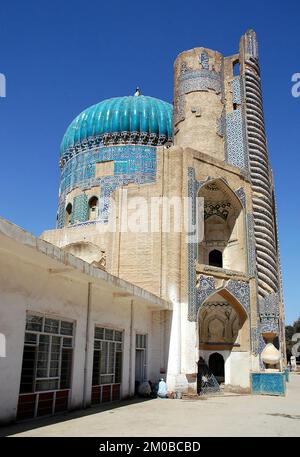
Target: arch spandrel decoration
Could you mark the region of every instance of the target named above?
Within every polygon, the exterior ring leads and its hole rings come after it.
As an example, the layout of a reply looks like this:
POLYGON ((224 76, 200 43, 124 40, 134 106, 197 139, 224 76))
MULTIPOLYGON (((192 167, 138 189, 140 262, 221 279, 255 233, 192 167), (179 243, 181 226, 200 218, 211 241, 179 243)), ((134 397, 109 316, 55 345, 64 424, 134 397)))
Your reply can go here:
POLYGON ((246 209, 246 195, 243 187, 239 187, 241 188, 238 188, 235 192, 239 199, 244 209, 245 207, 246 209))
POLYGON ((244 281, 232 280, 227 281, 222 287, 216 288, 215 283, 214 277, 202 275, 200 274, 197 279, 196 294, 196 304, 194 308, 189 308, 188 320, 193 321, 197 321, 197 317, 199 309, 208 298, 214 294, 218 293, 227 299, 235 299, 236 301, 242 308, 246 317, 250 318, 250 288, 248 283, 244 281))
POLYGON ((229 280, 227 285, 225 289, 229 291, 237 300, 243 307, 247 314, 250 315, 250 288, 248 283, 243 281, 229 280))

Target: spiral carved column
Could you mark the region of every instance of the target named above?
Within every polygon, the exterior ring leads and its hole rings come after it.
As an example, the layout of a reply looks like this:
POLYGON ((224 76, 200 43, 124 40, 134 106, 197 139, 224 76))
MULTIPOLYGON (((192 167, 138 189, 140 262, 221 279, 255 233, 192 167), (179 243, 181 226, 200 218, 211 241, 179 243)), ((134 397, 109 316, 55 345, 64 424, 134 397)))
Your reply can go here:
POLYGON ((268 155, 265 131, 261 88, 260 73, 255 32, 249 31, 242 38, 241 52, 244 58, 244 71, 245 109, 248 143, 249 164, 253 195, 254 237, 255 235, 257 271, 258 293, 260 299, 264 299, 271 294, 277 294, 279 289, 277 244, 273 192, 273 183, 268 155))

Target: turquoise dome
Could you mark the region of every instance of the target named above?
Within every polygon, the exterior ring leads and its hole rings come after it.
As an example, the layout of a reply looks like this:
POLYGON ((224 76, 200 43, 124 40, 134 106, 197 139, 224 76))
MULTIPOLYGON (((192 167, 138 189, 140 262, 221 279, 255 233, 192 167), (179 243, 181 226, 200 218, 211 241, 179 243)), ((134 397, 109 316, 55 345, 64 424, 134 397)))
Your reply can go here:
POLYGON ((61 146, 61 155, 66 157, 75 152, 99 145, 126 144, 144 144, 161 145, 172 140, 172 120, 173 106, 169 103, 152 97, 140 95, 130 96, 118 97, 105 100, 86 109, 75 118, 68 128, 63 138, 61 146))

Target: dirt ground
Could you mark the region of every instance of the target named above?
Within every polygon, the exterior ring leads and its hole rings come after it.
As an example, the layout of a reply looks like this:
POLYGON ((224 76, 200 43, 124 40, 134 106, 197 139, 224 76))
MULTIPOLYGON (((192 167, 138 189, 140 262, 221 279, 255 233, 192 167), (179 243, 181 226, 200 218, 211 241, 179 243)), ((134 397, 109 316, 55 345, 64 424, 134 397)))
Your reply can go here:
POLYGON ((121 402, 108 406, 70 413, 60 416, 28 422, 0 429, 0 436, 25 436, 42 437, 65 436, 88 436, 105 437, 120 436, 124 437, 139 436, 165 436, 169 437, 180 436, 280 436, 300 436, 300 375, 292 374, 288 385, 286 397, 240 395, 230 394, 212 397, 205 400, 185 400, 157 399, 146 401, 135 401, 121 402))

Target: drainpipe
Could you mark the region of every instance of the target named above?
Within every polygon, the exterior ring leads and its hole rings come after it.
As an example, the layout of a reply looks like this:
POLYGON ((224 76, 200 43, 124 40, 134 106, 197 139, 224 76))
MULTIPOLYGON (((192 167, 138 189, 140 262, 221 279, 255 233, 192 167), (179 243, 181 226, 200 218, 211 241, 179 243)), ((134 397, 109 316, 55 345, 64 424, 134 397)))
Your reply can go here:
POLYGON ((83 408, 86 408, 87 404, 86 398, 87 394, 88 371, 88 359, 89 339, 90 325, 91 303, 91 295, 92 297, 91 290, 92 286, 91 282, 88 282, 87 306, 87 310, 86 329, 85 348, 84 363, 84 373, 83 394, 83 408))
POLYGON ((134 304, 133 300, 131 300, 130 311, 130 338, 129 357, 129 387, 128 391, 129 393, 129 398, 132 394, 132 373, 133 369, 132 365, 133 357, 133 351, 135 346, 133 340, 133 330, 134 310, 134 304))

